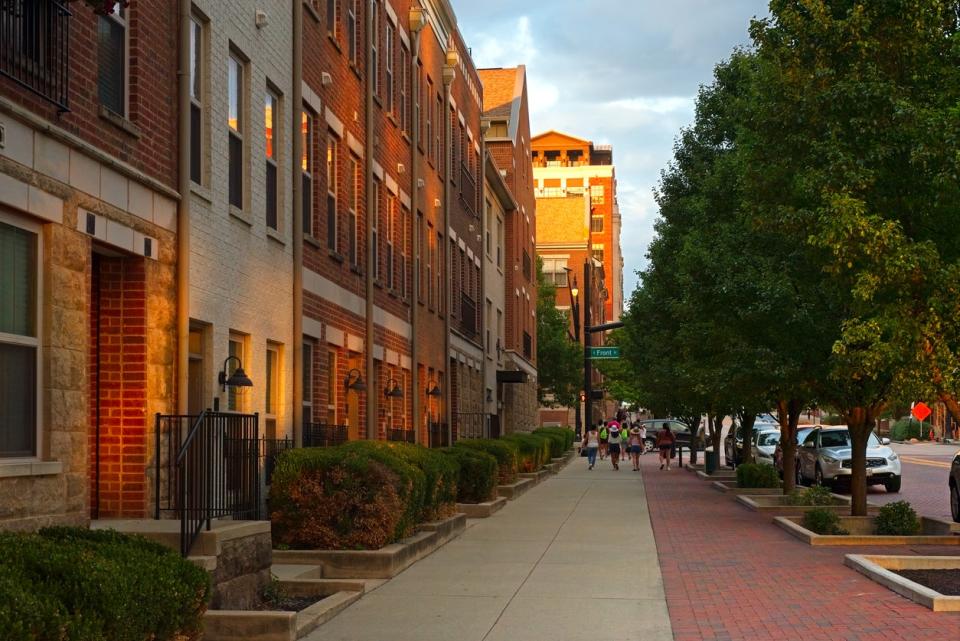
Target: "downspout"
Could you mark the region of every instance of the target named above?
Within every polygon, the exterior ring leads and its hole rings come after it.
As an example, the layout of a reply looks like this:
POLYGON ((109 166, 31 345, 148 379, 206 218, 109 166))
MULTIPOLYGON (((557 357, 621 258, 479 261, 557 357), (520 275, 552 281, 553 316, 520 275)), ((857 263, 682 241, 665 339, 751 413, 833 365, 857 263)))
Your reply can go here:
MULTIPOLYGON (((374 77, 371 72, 373 63, 373 39, 369 37, 366 49, 365 98, 365 133, 366 223, 365 227, 366 237, 365 302, 366 321, 365 334, 366 366, 368 381, 366 393, 366 434, 368 440, 377 440, 377 402, 380 390, 375 372, 374 348, 375 342, 374 301, 374 276, 375 270, 373 246, 373 226, 370 218, 374 211, 376 194, 373 188, 373 162, 374 142, 376 135, 373 109, 374 77)), ((368 0, 365 14, 366 34, 372 34, 374 22, 373 17, 373 3, 368 0)))
POLYGON ((419 98, 418 67, 421 31, 425 25, 423 10, 411 9, 409 19, 411 38, 411 63, 410 70, 411 88, 410 103, 412 127, 410 144, 411 210, 410 220, 412 245, 411 254, 414 258, 412 263, 411 316, 411 378, 412 412, 415 440, 418 444, 422 439, 420 421, 421 405, 419 371, 420 350, 418 345, 420 278, 422 256, 418 254, 420 245, 418 220, 419 198, 419 167, 417 155, 417 142, 419 138, 419 113, 413 118, 412 106, 419 98))
POLYGON ((292 158, 291 166, 293 202, 292 214, 293 236, 293 360, 293 418, 292 435, 296 447, 302 447, 303 400, 304 396, 303 381, 303 249, 304 238, 303 225, 304 216, 310 212, 303 212, 303 204, 301 159, 303 155, 302 120, 303 109, 302 72, 302 24, 303 8, 301 2, 293 2, 292 28, 293 32, 292 55, 292 94, 293 106, 291 110, 293 119, 292 158))
POLYGON ((191 188, 190 167, 190 60, 191 0, 179 0, 178 104, 178 182, 179 200, 177 222, 177 273, 176 277, 177 299, 176 324, 177 330, 176 365, 176 385, 177 413, 183 415, 188 414, 188 402, 189 316, 190 222, 191 188))
POLYGON ((481 152, 480 157, 480 165, 478 169, 479 212, 480 224, 480 292, 479 301, 481 321, 479 331, 482 357, 481 362, 481 401, 480 406, 483 410, 481 416, 482 438, 489 438, 489 416, 487 403, 486 390, 488 368, 485 335, 485 330, 490 322, 486 316, 487 306, 485 297, 487 292, 486 275, 487 268, 486 239, 486 217, 484 207, 486 200, 485 192, 487 161, 485 140, 490 124, 489 120, 481 118, 480 137, 481 152))
MULTIPOLYGON (((443 110, 442 117, 444 135, 442 139, 444 157, 443 198, 443 236, 445 240, 443 250, 446 277, 441 279, 444 285, 443 297, 445 302, 444 319, 444 368, 447 373, 445 384, 443 388, 444 402, 444 413, 447 435, 447 443, 452 445, 452 387, 453 371, 450 365, 451 337, 452 327, 451 319, 452 309, 452 253, 450 249, 450 213, 451 201, 450 179, 452 172, 452 157, 450 151, 451 124, 449 115, 452 83, 456 76, 455 62, 457 54, 450 42, 448 46, 442 77, 444 88, 443 110)), ((438 129, 441 123, 437 123, 438 129)))

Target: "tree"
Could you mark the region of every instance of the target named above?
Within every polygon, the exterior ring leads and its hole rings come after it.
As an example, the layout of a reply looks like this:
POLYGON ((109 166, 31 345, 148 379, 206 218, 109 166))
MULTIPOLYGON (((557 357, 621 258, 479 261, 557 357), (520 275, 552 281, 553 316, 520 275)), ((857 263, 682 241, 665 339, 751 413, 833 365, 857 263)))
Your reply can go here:
POLYGON ((542 268, 542 261, 538 256, 537 263, 537 280, 538 286, 537 309, 537 353, 538 375, 538 399, 541 405, 570 407, 578 402, 580 389, 582 385, 582 352, 579 344, 572 341, 569 334, 569 320, 564 313, 556 308, 556 287, 545 280, 542 268))

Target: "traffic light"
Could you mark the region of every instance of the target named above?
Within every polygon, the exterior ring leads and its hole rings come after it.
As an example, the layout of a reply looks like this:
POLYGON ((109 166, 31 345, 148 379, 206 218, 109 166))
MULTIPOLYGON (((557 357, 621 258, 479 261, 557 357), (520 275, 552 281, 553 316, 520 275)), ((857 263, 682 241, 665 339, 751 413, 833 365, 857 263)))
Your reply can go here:
POLYGON ((586 393, 583 391, 581 391, 579 395, 580 401, 582 403, 586 401, 586 393))

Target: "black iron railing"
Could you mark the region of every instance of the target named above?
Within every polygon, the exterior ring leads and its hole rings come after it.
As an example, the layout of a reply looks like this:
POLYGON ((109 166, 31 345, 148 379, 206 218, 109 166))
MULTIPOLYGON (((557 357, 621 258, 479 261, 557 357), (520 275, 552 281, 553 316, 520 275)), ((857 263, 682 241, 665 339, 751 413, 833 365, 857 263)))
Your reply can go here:
POLYGON ((532 279, 532 264, 530 256, 528 252, 524 248, 522 256, 522 268, 524 277, 529 281, 532 279))
POLYGON ((523 334, 523 353, 524 357, 528 360, 532 358, 532 338, 530 334, 524 331, 523 334))
POLYGON ((259 416, 205 411, 198 416, 170 416, 156 415, 156 518, 161 518, 163 512, 171 512, 180 522, 180 542, 182 555, 187 556, 203 529, 210 530, 213 519, 258 520, 262 519, 260 465, 261 445, 258 433, 259 416))
POLYGON ((477 186, 474 178, 465 164, 461 164, 460 199, 465 209, 472 214, 476 215, 477 191, 477 186))
POLYGON ((344 425, 329 425, 321 423, 313 423, 304 425, 303 434, 303 447, 327 447, 339 445, 348 441, 348 428, 344 425))
POLYGON ((399 428, 391 428, 386 431, 386 437, 389 442, 398 442, 415 443, 415 433, 412 429, 410 430, 399 428))
POLYGON ((71 14, 64 3, 51 0, 0 0, 0 74, 54 104, 62 111, 69 111, 69 38, 71 14))
POLYGON ((487 427, 487 415, 483 412, 456 412, 454 415, 454 422, 456 429, 456 433, 459 438, 489 438, 487 427))
POLYGON ((472 298, 464 293, 461 293, 461 328, 468 337, 472 338, 476 336, 478 332, 477 313, 477 304, 472 298))
POLYGON ((293 439, 288 438, 282 439, 271 439, 261 438, 260 456, 263 461, 264 485, 268 487, 271 483, 273 473, 276 467, 277 460, 282 453, 295 447, 295 443, 293 439))
POLYGON ((428 444, 431 448, 451 446, 451 436, 448 432, 447 425, 443 423, 430 423, 428 426, 428 444))

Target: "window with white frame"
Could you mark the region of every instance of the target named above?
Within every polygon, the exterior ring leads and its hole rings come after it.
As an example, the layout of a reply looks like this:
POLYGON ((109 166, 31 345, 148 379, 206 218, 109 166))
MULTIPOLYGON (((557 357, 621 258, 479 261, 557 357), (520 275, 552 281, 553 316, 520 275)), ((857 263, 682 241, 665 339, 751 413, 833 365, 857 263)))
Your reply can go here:
POLYGON ((0 459, 36 457, 38 452, 40 369, 40 291, 40 227, 0 214, 0 459))
POLYGON ((276 92, 269 88, 265 93, 265 105, 264 109, 265 123, 265 192, 266 196, 265 211, 265 221, 268 228, 275 230, 279 230, 278 211, 278 148, 281 143, 280 141, 278 125, 280 121, 280 100, 276 92))
POLYGON ((542 257, 544 281, 559 287, 566 287, 568 283, 568 278, 566 269, 568 261, 567 258, 560 258, 542 257))
POLYGON ((266 379, 264 412, 265 418, 265 437, 270 438, 276 438, 276 429, 277 419, 280 413, 280 400, 281 352, 280 344, 268 342, 266 352, 266 379))
POLYGON ((393 25, 388 22, 385 30, 384 53, 385 83, 385 108, 388 114, 395 114, 395 93, 394 70, 395 44, 395 31, 393 25))
POLYGON ((409 117, 409 105, 410 85, 409 52, 405 44, 401 44, 400 48, 399 63, 399 71, 400 73, 398 86, 399 92, 398 102, 400 127, 403 133, 409 133, 410 128, 409 117))
POLYGON ((237 55, 230 53, 228 60, 228 158, 229 165, 228 180, 229 204, 242 210, 244 206, 244 128, 244 72, 245 64, 237 55))
POLYGON ((401 230, 399 235, 401 247, 401 261, 400 261, 402 272, 400 279, 401 295, 403 299, 406 299, 409 293, 410 281, 410 264, 409 260, 410 244, 410 212, 406 207, 402 207, 402 213, 401 230))
POLYGON ((374 96, 380 96, 381 87, 380 70, 380 31, 379 27, 380 13, 380 4, 379 0, 372 0, 370 11, 372 12, 371 18, 372 26, 370 37, 371 59, 371 65, 370 72, 372 76, 374 96))
POLYGON ((302 421, 303 425, 308 425, 312 424, 314 419, 313 410, 314 388, 314 372, 313 361, 314 347, 312 342, 305 337, 302 346, 302 421))
POLYGON ((204 130, 203 121, 205 70, 206 53, 204 39, 204 24, 197 16, 193 15, 190 20, 190 172, 191 180, 197 184, 203 184, 203 152, 204 130))
POLYGON ((327 425, 333 426, 338 424, 338 368, 338 355, 335 349, 329 349, 327 355, 327 415, 326 417, 327 425))
POLYGON ((98 15, 98 94, 101 105, 115 114, 126 117, 127 97, 127 40, 128 26, 127 22, 128 12, 120 2, 114 2, 110 13, 98 15))
POLYGON ((313 146, 314 114, 304 105, 301 112, 301 129, 300 133, 301 139, 301 181, 302 213, 303 233, 308 236, 314 237, 313 199, 313 177, 314 165, 313 146))
POLYGON ((388 289, 393 290, 396 288, 395 275, 396 270, 395 265, 396 255, 395 251, 396 215, 396 200, 392 195, 387 198, 386 225, 386 285, 388 289))
POLYGON ((435 109, 435 146, 434 157, 436 161, 438 174, 442 175, 444 168, 444 154, 442 146, 443 121, 443 100, 439 92, 436 96, 435 109))
POLYGON ((327 141, 326 168, 327 196, 327 248, 334 252, 339 252, 338 233, 338 222, 337 201, 339 166, 339 143, 332 132, 328 132, 327 141))
POLYGON ((432 152, 433 119, 432 114, 431 98, 433 91, 433 83, 428 78, 427 83, 427 90, 425 104, 420 105, 424 112, 426 121, 425 130, 425 142, 426 152, 428 160, 432 161, 433 157, 432 152))
POLYGON ((348 4, 347 15, 347 25, 348 59, 351 64, 358 65, 358 46, 359 34, 358 11, 358 0, 347 0, 348 4))
POLYGON ((347 196, 348 214, 348 254, 350 265, 359 268, 359 220, 361 185, 361 167, 358 159, 351 154, 349 167, 347 196))
POLYGON ((373 254, 372 259, 374 268, 374 272, 373 276, 375 281, 379 282, 381 277, 381 272, 379 247, 380 235, 379 237, 381 212, 381 181, 375 177, 372 184, 373 194, 373 209, 370 215, 372 239, 372 243, 370 250, 373 254))
POLYGON ((591 203, 594 205, 601 204, 605 203, 605 185, 591 185, 591 203))
POLYGON ((327 0, 326 6, 327 12, 327 33, 335 39, 339 39, 339 26, 340 0, 327 0))

